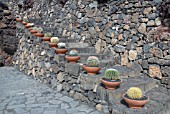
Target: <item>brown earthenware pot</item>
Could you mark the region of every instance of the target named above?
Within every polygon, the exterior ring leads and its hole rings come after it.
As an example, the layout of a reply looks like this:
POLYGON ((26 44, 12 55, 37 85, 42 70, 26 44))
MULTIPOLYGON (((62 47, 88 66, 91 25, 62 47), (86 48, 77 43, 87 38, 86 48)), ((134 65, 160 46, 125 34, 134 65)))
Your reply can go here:
POLYGON ((100 79, 100 80, 105 86, 107 89, 112 90, 113 90, 119 86, 122 82, 122 80, 118 81, 114 81, 113 79, 113 81, 109 80, 105 80, 102 76, 100 79))
POLYGON ((83 69, 90 75, 96 75, 99 71, 101 68, 99 67, 90 67, 83 65, 83 69))
POLYGON ((65 56, 65 57, 67 60, 68 61, 71 63, 76 63, 80 58, 80 56, 65 56))
POLYGON ((43 37, 43 41, 50 41, 51 37, 43 37))
POLYGON ((69 49, 63 48, 55 48, 57 54, 65 54, 68 50, 69 49))
POLYGON ((49 44, 52 48, 53 47, 57 48, 59 46, 57 44, 59 43, 53 43, 49 42, 49 44))
POLYGON ((33 30, 31 26, 30 28, 28 28, 30 31, 33 30))
POLYGON ((141 108, 149 101, 149 97, 145 96, 142 96, 148 98, 145 100, 136 100, 130 99, 126 97, 126 94, 125 94, 122 96, 124 101, 128 104, 130 108, 134 108, 137 109, 141 108))
POLYGON ((24 20, 17 18, 16 19, 17 22, 22 22, 24 20))
POLYGON ((38 32, 33 34, 37 37, 43 37, 45 35, 43 34, 38 32))
POLYGON ((32 27, 28 24, 24 26, 27 28, 29 28, 32 27))
POLYGON ((28 23, 24 21, 22 21, 23 25, 27 25, 28 23))
POLYGON ((37 30, 32 30, 30 31, 32 34, 37 33, 37 30))

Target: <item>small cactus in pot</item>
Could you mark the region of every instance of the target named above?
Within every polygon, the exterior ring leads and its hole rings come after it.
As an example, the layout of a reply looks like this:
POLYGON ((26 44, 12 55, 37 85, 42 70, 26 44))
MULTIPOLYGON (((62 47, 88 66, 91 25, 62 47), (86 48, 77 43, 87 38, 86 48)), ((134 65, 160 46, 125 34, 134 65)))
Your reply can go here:
POLYGON ((45 32, 43 39, 44 41, 48 41, 49 42, 51 38, 52 34, 48 32, 46 34, 45 32))
POLYGON ((118 70, 114 69, 107 69, 104 74, 104 75, 105 76, 100 79, 103 84, 104 84, 107 89, 114 90, 116 88, 120 85, 122 81, 119 76, 120 72, 119 74, 118 70))
POLYGON ((61 42, 62 43, 58 43, 58 48, 56 48, 56 53, 59 54, 65 54, 68 50, 66 48, 66 44, 61 42))
POLYGON ((80 56, 78 56, 78 51, 76 49, 72 49, 69 53, 70 54, 65 57, 70 63, 76 63, 80 58, 80 56))
POLYGON ((51 37, 50 40, 49 45, 52 47, 56 47, 54 48, 59 47, 57 45, 59 41, 59 38, 57 37, 51 37))
POLYGON ((99 67, 100 63, 99 59, 97 59, 99 58, 95 56, 92 56, 88 57, 88 58, 86 62, 86 65, 83 65, 83 69, 89 74, 92 75, 96 75, 99 71, 101 68, 99 67))
POLYGON ((44 36, 43 32, 43 28, 42 27, 38 27, 37 29, 37 33, 33 34, 37 37, 43 37, 44 36))
POLYGON ((128 104, 130 108, 142 108, 149 100, 149 98, 147 96, 143 95, 142 90, 140 88, 136 87, 130 87, 127 91, 123 96, 124 101, 128 104))

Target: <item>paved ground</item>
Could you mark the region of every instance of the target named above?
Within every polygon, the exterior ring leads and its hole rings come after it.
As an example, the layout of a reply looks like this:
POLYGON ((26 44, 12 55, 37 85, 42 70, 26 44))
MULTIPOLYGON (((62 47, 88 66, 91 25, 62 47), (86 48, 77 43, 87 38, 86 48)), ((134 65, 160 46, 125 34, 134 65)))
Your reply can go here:
POLYGON ((60 93, 58 93, 44 85, 45 84, 40 83, 11 67, 0 67, 0 114, 101 114, 98 112, 93 108, 87 105, 73 99, 60 93))

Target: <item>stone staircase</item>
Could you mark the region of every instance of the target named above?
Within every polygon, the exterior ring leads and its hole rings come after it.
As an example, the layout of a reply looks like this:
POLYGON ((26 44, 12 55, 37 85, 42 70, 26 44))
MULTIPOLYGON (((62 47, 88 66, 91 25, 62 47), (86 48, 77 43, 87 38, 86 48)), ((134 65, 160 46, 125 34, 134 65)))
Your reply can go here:
MULTIPOLYGON (((159 89, 157 80, 150 78, 146 75, 145 74, 141 74, 142 70, 139 65, 135 64, 134 64, 130 67, 122 66, 113 64, 113 60, 107 59, 107 55, 95 53, 95 48, 91 46, 87 43, 79 43, 79 39, 70 39, 66 37, 59 37, 60 41, 61 42, 65 42, 67 47, 68 51, 66 54, 72 49, 77 49, 81 58, 78 63, 67 63, 66 58, 65 60, 65 55, 61 54, 55 54, 54 58, 57 62, 60 67, 64 68, 66 68, 61 71, 65 71, 71 79, 67 79, 67 81, 63 83, 65 87, 63 88, 67 91, 69 91, 68 87, 69 88, 73 87, 73 89, 77 91, 76 93, 81 93, 84 95, 77 95, 77 97, 73 96, 75 99, 79 99, 83 101, 85 100, 86 101, 94 106, 96 106, 92 104, 97 104, 102 108, 98 109, 96 105, 97 109, 107 114, 108 113, 112 112, 112 114, 152 114, 153 111, 154 113, 153 114, 169 114, 167 113, 170 107, 167 103, 170 103, 170 96, 168 96, 169 93, 164 91, 164 93, 159 89), (122 100, 122 95, 126 92, 129 87, 133 87, 133 86, 141 88, 143 90, 145 94, 149 96, 153 94, 148 104, 146 104, 143 108, 139 110, 133 109, 128 108, 126 102, 125 104, 122 100), (123 81, 121 85, 116 89, 112 91, 110 90, 105 89, 105 87, 100 83, 100 79, 104 74, 104 73, 107 68, 113 68, 118 70, 123 81), (85 64, 87 59, 90 56, 97 56, 101 62, 100 67, 102 68, 98 74, 94 76, 88 75, 82 68, 82 64, 85 64), (158 97, 165 99, 166 102, 162 102, 162 99, 158 99, 158 97), (76 87, 80 87, 83 91, 83 92, 76 87), (88 99, 87 99, 81 96, 87 96, 88 99), (74 82, 75 85, 73 86, 71 82, 74 82), (80 75, 75 76, 75 73, 80 75), (156 96, 157 93, 160 96, 156 96), (167 107, 161 107, 162 105, 167 107), (162 109, 164 113, 161 112, 162 109), (155 112, 157 110, 158 113, 155 112), (70 80, 73 79, 75 80, 70 80)), ((37 40, 37 42, 41 42, 42 47, 44 47, 44 49, 50 48, 50 50, 54 53, 56 53, 54 49, 49 47, 48 43, 46 42, 42 42, 40 38, 36 38, 33 36, 34 40, 37 40)), ((26 30, 24 31, 29 35, 32 35, 26 30)), ((50 56, 50 53, 46 55, 50 56)))

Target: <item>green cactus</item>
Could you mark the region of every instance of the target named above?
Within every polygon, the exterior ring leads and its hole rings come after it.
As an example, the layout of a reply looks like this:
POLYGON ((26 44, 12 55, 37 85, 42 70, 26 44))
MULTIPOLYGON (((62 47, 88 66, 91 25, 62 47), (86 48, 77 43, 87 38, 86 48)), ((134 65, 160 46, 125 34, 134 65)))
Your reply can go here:
POLYGON ((119 72, 115 69, 107 69, 105 72, 104 77, 105 79, 112 80, 116 80, 120 79, 119 74, 119 72))
POLYGON ((69 54, 71 56, 78 56, 78 51, 74 49, 70 51, 69 54))
POLYGON ((58 48, 66 48, 66 44, 61 42, 62 43, 58 43, 58 48))
POLYGON ((31 28, 34 30, 35 30, 39 29, 36 27, 31 28))
POLYGON ((52 37, 50 40, 51 43, 58 43, 59 42, 59 38, 57 37, 52 37))
POLYGON ((100 63, 99 59, 95 56, 90 56, 87 60, 87 62, 86 62, 89 67, 98 67, 100 63))
POLYGON ((52 34, 48 32, 44 34, 44 37, 51 37, 52 35, 52 34))
POLYGON ((40 28, 37 28, 37 31, 41 33, 43 32, 43 28, 42 27, 38 27, 40 28))
POLYGON ((140 88, 136 87, 130 87, 127 91, 126 93, 129 98, 134 99, 141 99, 143 97, 142 90, 140 88))
POLYGON ((24 22, 28 22, 30 21, 26 18, 24 18, 23 20, 24 22))

